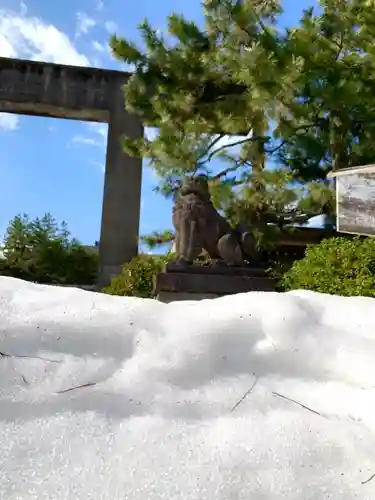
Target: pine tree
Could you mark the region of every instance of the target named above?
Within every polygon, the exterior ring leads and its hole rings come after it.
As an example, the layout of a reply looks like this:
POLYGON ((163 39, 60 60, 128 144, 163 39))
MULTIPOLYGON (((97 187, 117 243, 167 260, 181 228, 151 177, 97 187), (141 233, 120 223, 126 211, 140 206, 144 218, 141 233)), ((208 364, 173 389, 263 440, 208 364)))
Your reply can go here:
POLYGON ((308 133, 286 141, 284 146, 280 150, 280 160, 298 174, 304 180, 324 178, 328 171, 373 162, 375 158, 375 54, 373 42, 375 35, 375 9, 369 0, 320 0, 322 13, 315 15, 312 8, 305 12, 299 27, 289 32, 288 41, 291 50, 298 54, 301 68, 296 85, 296 96, 293 116, 291 120, 284 124, 283 136, 288 139, 289 131, 304 125, 309 127, 308 133))
MULTIPOLYGON (((299 42, 294 33, 279 33, 276 28, 276 22, 281 10, 278 1, 260 0, 249 1, 209 0, 204 3, 205 27, 203 31, 194 23, 174 14, 168 18, 168 29, 175 42, 167 41, 145 21, 139 28, 146 48, 143 52, 130 42, 122 38, 112 37, 111 44, 114 55, 121 60, 134 65, 135 71, 124 89, 128 110, 139 115, 145 122, 159 127, 159 134, 155 140, 123 141, 128 154, 147 156, 160 179, 158 189, 164 196, 174 196, 183 176, 202 174, 209 176, 214 203, 235 223, 261 221, 262 228, 267 220, 280 224, 301 220, 301 198, 306 208, 317 206, 316 185, 313 203, 308 203, 307 189, 296 184, 295 175, 289 169, 287 145, 294 145, 305 137, 309 138, 312 125, 301 111, 301 106, 297 98, 304 82, 301 72, 305 69, 296 51, 299 42), (269 173, 265 167, 267 161, 282 157, 286 166, 269 173), (219 173, 211 167, 213 158, 223 162, 223 169, 219 173), (227 135, 244 134, 234 148, 229 148, 233 143, 227 135)), ((159 238, 163 235, 154 235, 154 240, 159 238)), ((312 214, 307 211, 302 218, 312 214)))
POLYGON ((41 218, 32 219, 26 214, 16 216, 9 224, 4 237, 4 257, 0 263, 0 273, 18 278, 45 283, 91 284, 95 282, 98 263, 96 254, 88 254, 76 239, 72 238, 65 222, 59 223, 48 213, 41 218))
POLYGON ((218 133, 222 135, 243 133, 249 135, 245 143, 255 143, 255 150, 261 149, 270 139, 268 132, 268 123, 287 111, 291 97, 291 82, 296 78, 293 58, 283 47, 282 38, 276 31, 274 25, 276 17, 281 10, 277 2, 271 2, 267 0, 235 2, 228 0, 210 0, 205 3, 205 30, 201 31, 196 25, 175 14, 169 17, 169 32, 176 40, 174 44, 168 42, 146 21, 139 27, 147 50, 142 52, 126 39, 113 37, 111 41, 112 50, 116 57, 135 66, 135 71, 125 90, 128 110, 137 114, 147 123, 160 127, 160 137, 151 144, 147 141, 126 141, 125 145, 133 154, 141 151, 153 161, 176 149, 176 143, 183 144, 175 155, 178 164, 190 160, 191 154, 181 156, 181 150, 190 151, 189 146, 204 136, 218 133))

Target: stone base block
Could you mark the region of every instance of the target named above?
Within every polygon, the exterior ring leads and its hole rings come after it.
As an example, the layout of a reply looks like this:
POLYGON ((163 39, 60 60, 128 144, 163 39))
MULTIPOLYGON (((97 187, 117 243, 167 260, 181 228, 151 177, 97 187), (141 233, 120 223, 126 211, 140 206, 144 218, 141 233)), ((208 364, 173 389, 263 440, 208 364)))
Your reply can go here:
POLYGON ((275 291, 275 282, 266 276, 264 270, 260 268, 234 268, 222 266, 194 266, 184 267, 173 264, 168 264, 163 272, 156 276, 154 291, 158 299, 163 302, 168 302, 182 300, 197 300, 220 297, 222 296, 253 291, 275 291))
POLYGON ((100 271, 98 277, 96 287, 96 291, 100 292, 102 291, 104 287, 108 286, 111 282, 112 279, 120 274, 122 270, 122 266, 103 266, 100 271))

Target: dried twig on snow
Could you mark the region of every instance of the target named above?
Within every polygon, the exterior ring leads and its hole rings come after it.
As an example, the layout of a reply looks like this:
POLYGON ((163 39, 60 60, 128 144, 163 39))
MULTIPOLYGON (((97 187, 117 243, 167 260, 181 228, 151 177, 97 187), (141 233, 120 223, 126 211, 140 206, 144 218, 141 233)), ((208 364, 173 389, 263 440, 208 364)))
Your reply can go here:
POLYGON ((230 411, 233 412, 246 398, 252 391, 257 383, 258 379, 258 378, 256 375, 254 381, 252 385, 246 392, 238 402, 234 405, 230 411))
POLYGON ((294 403, 307 410, 313 413, 322 417, 324 417, 324 415, 323 415, 317 411, 299 402, 281 394, 276 392, 272 392, 273 395, 294 403))
POLYGON ((97 384, 97 382, 90 382, 92 383, 88 383, 73 387, 66 389, 62 389, 64 390, 57 391, 57 394, 61 394, 69 392, 74 390, 88 387, 93 386, 97 384))
POLYGON ((375 473, 373 474, 366 480, 360 483, 364 485, 365 484, 369 482, 375 478, 375 473))
POLYGON ((58 360, 54 360, 38 356, 20 355, 13 354, 2 352, 0 350, 0 356, 6 358, 16 358, 33 359, 37 359, 53 363, 60 363, 62 362, 58 360))

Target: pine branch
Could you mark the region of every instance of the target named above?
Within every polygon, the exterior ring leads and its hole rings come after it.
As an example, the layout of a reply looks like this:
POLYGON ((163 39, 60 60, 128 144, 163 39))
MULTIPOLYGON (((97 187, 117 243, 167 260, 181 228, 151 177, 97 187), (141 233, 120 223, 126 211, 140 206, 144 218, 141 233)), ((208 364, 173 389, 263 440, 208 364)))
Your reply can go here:
POLYGON ((241 163, 249 163, 247 162, 236 162, 236 165, 231 166, 221 171, 213 177, 213 180, 218 180, 223 177, 227 175, 228 173, 235 172, 238 168, 242 166, 241 163))
POLYGON ((145 235, 140 237, 140 241, 145 244, 151 249, 153 249, 159 246, 172 243, 175 237, 173 231, 167 230, 163 232, 154 231, 151 235, 145 235))
MULTIPOLYGON (((211 153, 208 158, 208 162, 209 161, 217 154, 226 149, 237 146, 242 145, 249 142, 253 142, 262 141, 264 142, 265 137, 247 137, 247 138, 239 140, 229 144, 225 144, 220 147, 212 152, 211 153)), ((267 141, 270 140, 270 137, 267 137, 267 141)))
POLYGON ((227 168, 221 171, 213 177, 213 180, 218 180, 223 177, 224 177, 229 173, 236 171, 239 167, 239 165, 235 165, 227 168))
MULTIPOLYGON (((317 115, 316 120, 316 121, 310 124, 304 125, 299 126, 295 128, 292 134, 288 138, 283 140, 279 145, 272 149, 266 149, 265 151, 266 153, 271 155, 280 150, 281 149, 292 140, 298 136, 300 131, 303 131, 305 135, 306 134, 313 128, 317 126, 319 120, 320 120, 317 115)), ((318 115, 319 111, 317 114, 318 115)))
POLYGON ((211 142, 207 147, 205 151, 199 156, 197 161, 196 163, 196 167, 193 173, 194 176, 202 164, 209 162, 212 157, 212 156, 209 155, 209 151, 226 135, 224 134, 219 134, 215 139, 211 141, 211 142), (207 157, 208 154, 208 158, 204 161, 198 161, 200 160, 206 157, 207 157))

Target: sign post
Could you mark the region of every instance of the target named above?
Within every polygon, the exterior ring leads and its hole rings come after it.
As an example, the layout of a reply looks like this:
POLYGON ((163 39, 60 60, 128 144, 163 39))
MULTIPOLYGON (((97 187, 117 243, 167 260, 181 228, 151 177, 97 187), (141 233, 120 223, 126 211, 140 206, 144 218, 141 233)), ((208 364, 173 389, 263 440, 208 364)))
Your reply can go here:
POLYGON ((344 169, 328 174, 328 178, 334 179, 336 186, 336 227, 338 232, 355 234, 375 237, 375 164, 344 169))

